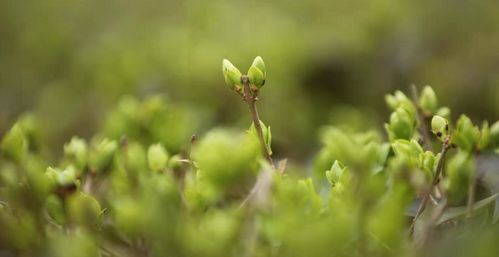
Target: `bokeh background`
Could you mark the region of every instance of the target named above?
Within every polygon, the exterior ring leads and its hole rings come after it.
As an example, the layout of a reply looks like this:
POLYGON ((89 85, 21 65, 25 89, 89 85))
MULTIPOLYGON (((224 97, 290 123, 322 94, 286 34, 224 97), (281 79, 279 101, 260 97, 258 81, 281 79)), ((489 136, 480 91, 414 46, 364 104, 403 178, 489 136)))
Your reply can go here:
POLYGON ((356 129, 381 128, 388 114, 383 95, 397 89, 407 91, 412 82, 421 87, 428 84, 434 87, 442 104, 452 108, 454 117, 464 112, 477 121, 484 119, 494 122, 499 116, 499 1, 495 0, 415 0, 411 1, 381 0, 362 1, 358 0, 256 1, 189 0, 185 1, 163 0, 126 1, 120 0, 0 0, 0 135, 4 133, 17 118, 28 112, 37 116, 44 130, 44 139, 55 149, 63 150, 61 145, 75 135, 89 138, 109 123, 109 113, 126 96, 141 100, 159 94, 169 103, 189 115, 183 121, 185 133, 178 140, 188 142, 190 134, 201 134, 214 126, 227 126, 245 129, 251 124, 246 105, 224 85, 221 69, 222 58, 228 58, 244 72, 255 56, 262 55, 267 65, 268 77, 259 104, 262 119, 272 127, 274 154, 305 161, 312 155, 318 144, 317 133, 324 124, 347 124, 356 129))

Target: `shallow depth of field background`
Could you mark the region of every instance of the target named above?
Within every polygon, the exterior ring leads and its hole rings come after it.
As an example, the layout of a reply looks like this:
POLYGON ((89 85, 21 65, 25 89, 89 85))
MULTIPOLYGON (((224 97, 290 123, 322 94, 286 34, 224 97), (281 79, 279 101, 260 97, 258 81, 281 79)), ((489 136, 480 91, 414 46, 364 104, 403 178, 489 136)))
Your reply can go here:
POLYGON ((469 1, 418 0, 410 1, 383 0, 365 1, 354 0, 344 1, 307 0, 299 1, 232 1, 210 0, 169 1, 151 0, 136 1, 64 0, 0 0, 0 135, 4 133, 20 115, 30 111, 41 120, 44 130, 44 139, 56 152, 62 149, 61 145, 75 135, 89 138, 102 127, 110 110, 126 95, 141 99, 160 94, 171 104, 187 110, 191 114, 186 134, 202 134, 210 128, 217 126, 228 126, 243 129, 249 127, 250 119, 244 103, 225 86, 221 71, 222 58, 228 58, 245 73, 255 55, 262 55, 267 65, 267 84, 263 89, 259 106, 262 120, 272 127, 274 153, 279 157, 286 156, 305 163, 318 146, 317 134, 322 125, 345 124, 355 129, 381 128, 388 114, 382 96, 399 88, 407 92, 410 84, 433 86, 442 104, 452 108, 454 117, 464 112, 477 121, 487 119, 492 122, 499 118, 499 0, 469 1))

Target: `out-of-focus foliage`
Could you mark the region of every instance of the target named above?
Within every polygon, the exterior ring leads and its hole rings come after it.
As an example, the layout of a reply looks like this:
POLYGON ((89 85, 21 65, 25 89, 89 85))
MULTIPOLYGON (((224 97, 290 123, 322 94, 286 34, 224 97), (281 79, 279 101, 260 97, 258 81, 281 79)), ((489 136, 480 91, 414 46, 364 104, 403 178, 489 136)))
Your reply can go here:
MULTIPOLYGON (((125 95, 135 95, 142 99, 159 92, 167 95, 172 102, 186 103, 194 109, 202 109, 205 119, 200 122, 204 130, 214 124, 235 124, 240 129, 247 127, 247 117, 240 114, 243 109, 224 87, 219 74, 219 64, 223 57, 230 58, 244 73, 250 65, 245 61, 259 54, 265 57, 270 71, 266 80, 273 85, 267 88, 260 105, 264 118, 271 120, 275 136, 275 151, 277 155, 307 158, 298 149, 313 149, 316 145, 316 129, 323 124, 333 122, 339 126, 338 115, 345 117, 333 107, 369 109, 368 117, 375 120, 372 124, 380 124, 385 114, 381 97, 387 92, 413 83, 420 84, 431 83, 456 114, 467 113, 476 120, 496 118, 499 114, 499 76, 497 70, 499 35, 499 2, 494 0, 450 2, 442 0, 417 0, 407 1, 385 0, 353 0, 263 1, 195 0, 97 1, 29 0, 21 2, 16 0, 0 0, 0 133, 6 132, 22 112, 35 109, 44 126, 42 133, 52 149, 62 150, 59 146, 76 134, 88 139, 105 121, 105 114, 125 95)), ((166 143, 176 145, 185 138, 180 137, 166 143)), ((200 133, 194 129, 185 133, 200 133)))
MULTIPOLYGON (((0 256, 498 256, 499 180, 497 174, 499 147, 499 50, 499 2, 495 0, 472 1, 416 0, 287 1, 171 0, 120 1, 0 0, 0 256), (264 144, 274 158, 291 157, 287 168, 283 161, 275 171, 262 157, 255 127, 249 125, 246 107, 223 84, 219 65, 224 57, 230 58, 258 89, 265 84, 258 101, 262 121, 264 144), (403 92, 411 84, 431 83, 414 96, 403 92), (251 66, 247 60, 257 55, 265 56, 266 66, 257 57, 251 66)), ((235 85, 240 74, 235 71, 224 82, 235 85)))
MULTIPOLYGON (((135 108, 125 108, 121 102, 109 116, 118 124, 117 129, 106 127, 89 140, 74 137, 64 144, 64 154, 58 162, 46 161, 44 148, 36 146, 39 126, 33 116, 28 123, 23 117, 1 139, 0 178, 0 253, 4 256, 299 256, 486 256, 498 254, 497 218, 497 180, 488 173, 485 177, 478 167, 498 158, 497 124, 476 126, 464 115, 455 122, 436 115, 440 107, 422 108, 425 101, 414 102, 399 91, 385 99, 395 115, 402 109, 410 122, 395 127, 391 117, 386 127, 388 142, 374 129, 366 128, 362 133, 353 128, 330 126, 324 128, 321 135, 322 147, 315 157, 314 173, 307 177, 305 170, 293 171, 293 167, 274 169, 264 160, 254 125, 246 132, 217 127, 183 145, 168 144, 165 138, 175 138, 185 129, 155 116, 157 111, 166 116, 178 107, 158 98, 141 102, 128 97, 124 102, 135 108), (420 128, 431 124, 434 134, 420 128), (436 135, 443 129, 448 133, 444 136, 436 135), (427 206, 422 212, 417 211, 419 205, 427 206), (144 124, 156 124, 157 130, 144 124), (433 199, 425 203, 425 195, 433 199), (478 233, 482 239, 476 242, 478 233)), ((270 129, 262 123, 265 147, 271 148, 270 129)))

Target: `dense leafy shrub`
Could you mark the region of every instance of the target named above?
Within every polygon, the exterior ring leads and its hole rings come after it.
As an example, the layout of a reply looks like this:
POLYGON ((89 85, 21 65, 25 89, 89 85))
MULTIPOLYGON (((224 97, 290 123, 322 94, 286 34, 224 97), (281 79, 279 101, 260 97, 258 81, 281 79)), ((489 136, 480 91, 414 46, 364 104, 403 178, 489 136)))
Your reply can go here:
POLYGON ((58 162, 47 160, 37 132, 39 128, 34 117, 21 119, 4 135, 1 143, 0 182, 0 255, 5 256, 392 256, 447 255, 458 256, 485 255, 494 256, 499 252, 496 220, 498 216, 496 200, 497 183, 491 174, 498 169, 499 139, 499 123, 475 125, 464 114, 455 122, 450 122, 450 109, 440 106, 432 87, 424 87, 420 93, 415 88, 411 98, 399 91, 385 97, 392 112, 385 126, 387 136, 366 128, 362 131, 340 127, 326 127, 321 134, 322 146, 315 158, 312 173, 289 173, 285 161, 272 161, 271 129, 260 121, 256 107, 258 96, 266 82, 266 70, 262 59, 257 57, 245 76, 226 59, 223 68, 226 83, 249 107, 253 122, 247 132, 216 128, 197 138, 188 139, 194 130, 188 113, 155 97, 142 102, 126 97, 111 114, 103 131, 88 141, 75 136, 63 146, 64 154, 58 162))

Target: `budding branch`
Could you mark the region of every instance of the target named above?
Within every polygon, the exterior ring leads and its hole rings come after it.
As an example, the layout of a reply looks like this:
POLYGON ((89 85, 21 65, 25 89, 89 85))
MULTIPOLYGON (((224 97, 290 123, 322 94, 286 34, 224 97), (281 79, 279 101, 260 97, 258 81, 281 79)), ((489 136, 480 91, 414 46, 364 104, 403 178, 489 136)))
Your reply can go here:
POLYGON ((257 93, 256 91, 252 90, 250 82, 247 76, 242 76, 241 81, 244 86, 243 99, 248 104, 255 128, 257 135, 263 150, 265 157, 270 164, 275 170, 274 166, 270 151, 265 141, 256 105, 256 101, 258 100, 257 93))

